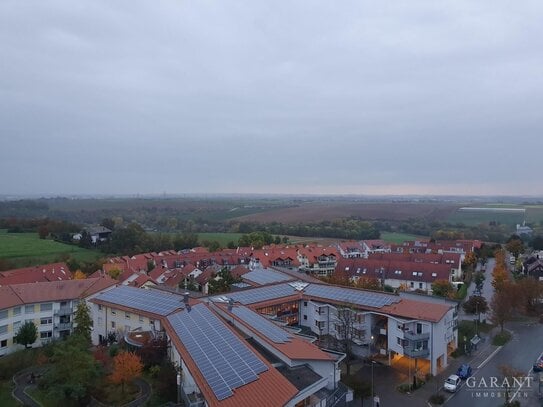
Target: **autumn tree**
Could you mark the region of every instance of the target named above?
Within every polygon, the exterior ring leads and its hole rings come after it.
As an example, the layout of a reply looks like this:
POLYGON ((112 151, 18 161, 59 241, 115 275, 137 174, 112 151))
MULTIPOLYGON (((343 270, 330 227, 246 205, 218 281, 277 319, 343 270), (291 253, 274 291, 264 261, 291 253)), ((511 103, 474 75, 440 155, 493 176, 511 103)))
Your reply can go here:
POLYGON ((75 322, 74 334, 79 335, 83 338, 89 343, 91 342, 91 332, 93 323, 90 314, 90 310, 87 305, 85 300, 80 300, 74 315, 74 324, 75 322))
POLYGON ((503 331, 504 323, 511 319, 513 313, 514 301, 511 294, 511 290, 503 289, 495 292, 490 304, 490 308, 491 312, 490 317, 492 322, 500 326, 502 333, 503 331))
POLYGON ((379 279, 367 277, 361 277, 355 282, 354 286, 357 288, 372 290, 378 291, 382 291, 384 289, 383 288, 379 279))
POLYGON ((123 394, 125 382, 129 382, 142 375, 143 365, 139 356, 134 353, 123 351, 114 357, 113 362, 113 370, 109 380, 116 384, 121 384, 123 394))
POLYGON ((528 277, 520 279, 516 282, 517 290, 517 296, 519 301, 519 305, 527 314, 534 313, 536 310, 537 304, 539 303, 543 295, 543 286, 541 282, 537 280, 528 277))
POLYGON ((452 296, 454 292, 454 288, 452 284, 447 280, 443 279, 437 279, 431 286, 433 295, 441 297, 448 298, 452 297, 452 296))
POLYGON ((525 250, 523 241, 517 236, 513 234, 506 244, 506 248, 516 259, 520 254, 524 253, 524 249, 525 250))
POLYGON ((80 270, 76 270, 75 274, 74 272, 74 277, 72 277, 76 280, 79 280, 86 279, 87 275, 80 270))
POLYGON ((509 281, 509 276, 506 268, 504 267, 500 264, 496 264, 493 271, 492 276, 493 277, 492 284, 495 290, 498 291, 502 289, 505 284, 509 281))
POLYGON ((14 337, 14 341, 19 344, 23 345, 27 348, 37 340, 37 327, 32 321, 28 321, 21 325, 17 333, 14 337))
POLYGON ((341 341, 346 356, 345 361, 348 377, 350 374, 350 370, 351 364, 354 358, 354 354, 352 348, 352 341, 354 330, 354 324, 356 321, 356 312, 351 308, 347 306, 342 306, 337 308, 337 318, 336 331, 338 339, 341 341))
POLYGON ((477 264, 477 257, 475 253, 474 252, 471 252, 467 253, 464 259, 464 263, 467 267, 472 268, 477 264))

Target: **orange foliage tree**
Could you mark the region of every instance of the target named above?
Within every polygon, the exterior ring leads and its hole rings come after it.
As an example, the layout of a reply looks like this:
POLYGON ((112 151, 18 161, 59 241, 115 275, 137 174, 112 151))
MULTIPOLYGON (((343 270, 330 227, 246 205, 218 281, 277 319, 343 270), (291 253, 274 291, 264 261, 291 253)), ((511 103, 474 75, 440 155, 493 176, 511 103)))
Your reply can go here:
POLYGON ((76 272, 74 274, 74 278, 75 280, 86 279, 86 274, 84 273, 80 270, 76 270, 76 272))
POLYGON ((109 380, 116 384, 121 384, 123 394, 124 392, 124 384, 142 375, 143 365, 139 356, 134 353, 123 351, 118 354, 113 360, 113 370, 109 380))

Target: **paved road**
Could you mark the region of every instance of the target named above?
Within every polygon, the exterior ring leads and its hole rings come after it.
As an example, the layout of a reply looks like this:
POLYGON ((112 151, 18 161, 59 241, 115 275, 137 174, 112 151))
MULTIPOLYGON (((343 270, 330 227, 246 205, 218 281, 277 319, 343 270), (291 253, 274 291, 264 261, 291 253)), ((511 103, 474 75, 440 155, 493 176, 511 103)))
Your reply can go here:
MULTIPOLYGON (((534 376, 531 371, 533 363, 543 351, 543 343, 541 339, 543 335, 543 324, 531 324, 524 322, 507 324, 513 332, 513 339, 496 353, 494 357, 487 361, 483 361, 474 367, 475 382, 480 383, 482 377, 490 387, 491 376, 499 377, 498 384, 503 378, 499 367, 506 365, 525 375, 534 376)), ((478 407, 494 407, 503 403, 504 399, 497 397, 499 392, 503 398, 503 391, 498 390, 493 392, 487 389, 486 397, 483 391, 484 386, 478 386, 479 388, 473 389, 464 384, 461 389, 446 402, 446 407, 464 407, 474 405, 478 407)), ((519 391, 515 398, 520 400, 522 407, 541 406, 538 400, 538 394, 537 381, 534 381, 528 389, 527 385, 519 391)))
MULTIPOLYGON (((482 296, 486 299, 487 303, 490 304, 494 293, 494 289, 492 285, 492 271, 495 264, 495 260, 491 257, 487 262, 486 267, 485 278, 482 291, 481 292, 482 296)), ((459 316, 458 316, 460 320, 473 320, 475 315, 466 314, 461 305, 459 308, 459 316)), ((473 295, 475 289, 475 285, 472 281, 472 283, 468 289, 468 293, 466 299, 473 295)), ((488 319, 488 316, 485 314, 481 314, 481 320, 488 319)))

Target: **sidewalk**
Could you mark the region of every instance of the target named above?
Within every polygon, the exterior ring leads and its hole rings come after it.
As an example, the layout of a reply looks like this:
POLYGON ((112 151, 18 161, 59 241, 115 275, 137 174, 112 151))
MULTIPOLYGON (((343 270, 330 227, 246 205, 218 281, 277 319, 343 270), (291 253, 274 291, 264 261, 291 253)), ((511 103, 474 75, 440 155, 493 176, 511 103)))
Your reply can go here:
POLYGON ((501 347, 492 345, 492 338, 500 331, 499 327, 495 327, 483 336, 484 341, 478 344, 477 350, 472 351, 471 356, 463 355, 457 358, 450 358, 449 362, 449 366, 436 376, 432 377, 430 381, 420 388, 415 391, 412 396, 417 398, 420 406, 424 405, 431 406, 428 401, 431 396, 442 389, 444 382, 448 376, 455 373, 460 365, 465 364, 469 364, 473 370, 482 368, 501 347))

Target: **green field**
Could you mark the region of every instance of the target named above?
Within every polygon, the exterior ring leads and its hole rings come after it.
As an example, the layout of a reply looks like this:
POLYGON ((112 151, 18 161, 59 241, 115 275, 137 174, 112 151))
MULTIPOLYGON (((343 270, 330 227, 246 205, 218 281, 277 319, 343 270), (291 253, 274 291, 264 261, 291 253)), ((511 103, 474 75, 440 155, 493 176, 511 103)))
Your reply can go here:
POLYGON ((93 261, 100 257, 100 252, 80 248, 76 246, 61 243, 51 240, 44 240, 39 238, 37 233, 8 233, 4 230, 0 230, 0 258, 6 259, 12 263, 17 267, 23 267, 54 262, 59 259, 60 255, 67 254, 80 261, 87 262, 93 261))
POLYGON ((396 232, 381 232, 381 239, 386 242, 399 244, 397 243, 403 243, 404 241, 427 240, 430 238, 426 236, 419 236, 411 234, 402 233, 396 232))
POLYGON ((217 241, 222 247, 226 247, 229 242, 232 241, 237 245, 239 238, 244 234, 240 233, 197 233, 198 237, 200 243, 205 240, 212 241, 217 241))
POLYGON ((543 205, 523 205, 501 204, 484 204, 476 206, 481 208, 510 209, 526 209, 525 213, 519 212, 495 211, 489 210, 488 212, 484 211, 463 211, 457 210, 446 220, 451 223, 462 223, 469 226, 473 226, 483 223, 495 222, 513 226, 517 224, 521 224, 525 221, 530 224, 542 224, 543 220, 543 205))

